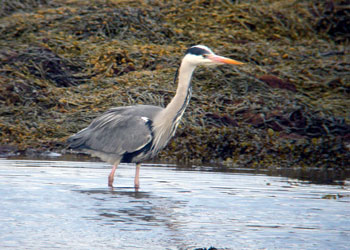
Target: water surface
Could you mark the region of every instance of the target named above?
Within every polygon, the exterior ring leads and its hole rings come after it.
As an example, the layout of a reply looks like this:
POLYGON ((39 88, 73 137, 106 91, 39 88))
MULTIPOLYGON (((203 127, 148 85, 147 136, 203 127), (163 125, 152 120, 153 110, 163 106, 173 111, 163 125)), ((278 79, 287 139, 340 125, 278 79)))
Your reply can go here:
POLYGON ((0 159, 0 249, 172 249, 188 249, 216 247, 222 249, 349 249, 350 235, 350 179, 343 181, 343 185, 319 185, 287 178, 248 173, 228 173, 208 171, 192 171, 180 169, 175 166, 149 165, 141 167, 141 187, 139 191, 133 189, 134 165, 120 165, 116 173, 115 189, 107 188, 107 177, 111 167, 105 163, 93 162, 23 160, 12 160, 0 159))

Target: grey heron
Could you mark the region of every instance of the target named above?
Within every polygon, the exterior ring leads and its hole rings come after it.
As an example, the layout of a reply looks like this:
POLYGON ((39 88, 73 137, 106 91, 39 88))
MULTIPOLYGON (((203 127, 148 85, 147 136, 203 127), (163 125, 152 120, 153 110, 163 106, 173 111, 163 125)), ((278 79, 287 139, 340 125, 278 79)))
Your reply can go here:
POLYGON ((197 45, 191 47, 187 50, 178 70, 178 84, 175 96, 165 108, 151 105, 140 105, 119 107, 111 108, 99 117, 93 120, 89 126, 68 138, 69 148, 82 150, 111 164, 113 167, 108 177, 108 185, 113 188, 114 175, 119 163, 136 163, 136 168, 134 182, 135 188, 139 188, 139 175, 141 163, 145 160, 156 156, 158 152, 166 146, 169 140, 173 137, 191 97, 191 81, 192 75, 196 67, 200 65, 214 65, 227 64, 240 65, 244 63, 231 59, 216 55, 212 50, 205 46, 201 45, 197 45))

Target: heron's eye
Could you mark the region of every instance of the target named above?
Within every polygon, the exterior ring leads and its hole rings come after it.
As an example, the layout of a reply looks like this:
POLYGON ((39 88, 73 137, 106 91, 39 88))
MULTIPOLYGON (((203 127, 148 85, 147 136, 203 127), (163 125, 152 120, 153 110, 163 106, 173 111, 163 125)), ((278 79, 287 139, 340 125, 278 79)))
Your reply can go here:
POLYGON ((201 55, 204 57, 202 58, 207 58, 209 56, 206 54, 201 55))

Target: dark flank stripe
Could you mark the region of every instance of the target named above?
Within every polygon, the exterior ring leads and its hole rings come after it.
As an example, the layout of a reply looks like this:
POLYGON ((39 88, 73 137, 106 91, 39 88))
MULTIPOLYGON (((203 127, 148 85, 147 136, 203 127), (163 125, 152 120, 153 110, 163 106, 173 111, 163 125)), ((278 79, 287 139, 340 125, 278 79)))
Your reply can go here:
POLYGON ((149 153, 151 150, 153 142, 154 135, 152 126, 153 122, 150 120, 146 122, 146 124, 151 132, 152 140, 139 150, 132 152, 125 152, 122 157, 121 162, 124 163, 131 163, 135 157, 140 156, 141 154, 145 155, 149 153))

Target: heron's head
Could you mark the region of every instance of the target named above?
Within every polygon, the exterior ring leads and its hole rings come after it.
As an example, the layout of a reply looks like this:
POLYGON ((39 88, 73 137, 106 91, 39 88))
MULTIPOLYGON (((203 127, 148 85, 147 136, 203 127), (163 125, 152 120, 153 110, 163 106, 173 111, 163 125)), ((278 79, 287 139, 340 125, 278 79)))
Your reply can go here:
POLYGON ((211 65, 230 64, 239 65, 244 64, 244 63, 228 58, 216 55, 212 50, 207 47, 203 45, 196 45, 191 47, 186 51, 186 53, 184 59, 185 60, 191 64, 196 65, 194 66, 203 65, 211 65))

